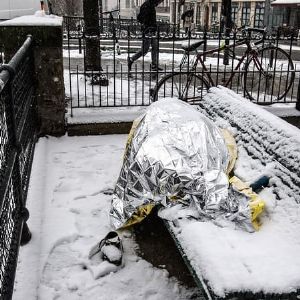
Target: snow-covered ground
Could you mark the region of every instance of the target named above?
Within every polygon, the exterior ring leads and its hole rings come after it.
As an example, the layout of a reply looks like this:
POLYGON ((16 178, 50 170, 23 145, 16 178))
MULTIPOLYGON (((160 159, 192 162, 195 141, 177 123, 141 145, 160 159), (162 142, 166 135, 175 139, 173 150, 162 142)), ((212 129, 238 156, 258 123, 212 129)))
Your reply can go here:
MULTIPOLYGON (((107 266, 89 261, 87 257, 91 246, 103 238, 110 229, 108 214, 112 192, 121 167, 126 135, 108 136, 43 138, 37 143, 28 198, 28 207, 31 214, 29 225, 33 234, 33 240, 26 246, 21 248, 15 286, 14 299, 86 299, 90 297, 97 299, 189 299, 194 291, 182 286, 173 278, 169 278, 166 270, 155 268, 136 254, 137 246, 130 231, 123 232, 122 237, 125 248, 125 266, 117 272, 101 277, 107 266)), ((260 194, 266 203, 266 211, 261 219, 262 225, 260 231, 251 234, 228 225, 222 228, 211 222, 179 221, 180 230, 174 229, 196 270, 202 273, 217 295, 222 296, 229 291, 247 291, 273 293, 287 293, 295 291, 300 285, 300 240, 298 232, 300 231, 300 208, 292 197, 277 200, 272 187, 266 189, 260 194)), ((263 174, 273 175, 273 163, 264 166, 257 160, 251 158, 239 142, 239 156, 234 173, 248 183, 263 174)), ((288 132, 295 140, 299 141, 297 129, 280 121, 277 125, 281 132, 288 132)), ((185 213, 176 207, 165 211, 164 217, 173 219, 185 213)), ((269 120, 275 118, 265 112, 269 120)))
POLYGON ((155 268, 136 254, 137 246, 131 233, 127 232, 122 233, 125 251, 125 266, 116 273, 112 273, 104 277, 97 279, 102 267, 89 261, 87 257, 91 247, 106 235, 110 229, 108 217, 112 190, 117 179, 120 170, 126 139, 126 135, 44 138, 40 139, 36 148, 28 198, 28 207, 30 212, 29 225, 33 235, 30 243, 20 249, 20 253, 15 285, 14 300, 35 299, 45 300, 56 299, 68 300, 77 299, 121 300, 150 299, 154 300, 167 299, 189 299, 194 292, 182 286, 173 278, 169 278, 167 270, 155 268))
MULTIPOLYGON (((163 67, 166 66, 166 70, 179 69, 179 65, 182 59, 183 54, 173 53, 175 54, 169 53, 159 52, 159 59, 160 63, 163 67)), ((221 71, 224 67, 223 62, 223 52, 219 52, 221 54, 215 53, 211 56, 206 57, 205 64, 209 70, 209 66, 214 67, 218 66, 221 71)), ((71 49, 73 50, 63 50, 63 56, 66 58, 70 57, 71 58, 84 59, 84 53, 79 53, 79 50, 71 49)), ((120 62, 125 66, 123 70, 125 70, 127 66, 127 57, 133 55, 130 53, 129 55, 126 51, 122 51, 120 55, 116 54, 115 59, 116 57, 116 62, 120 62)), ((103 60, 112 60, 113 56, 113 51, 107 50, 101 52, 101 56, 103 60)), ((289 63, 285 61, 278 58, 279 67, 277 67, 280 71, 287 69, 289 63)), ((147 63, 151 64, 151 54, 149 51, 144 57, 139 60, 141 61, 143 60, 147 63)), ((238 60, 236 58, 232 63, 230 60, 229 68, 234 67, 238 64, 238 60)), ((298 61, 293 61, 295 69, 298 71, 300 62, 298 61)), ((195 52, 192 52, 190 56, 190 64, 194 57, 195 52)), ((242 57, 237 56, 238 59, 242 57)))
MULTIPOLYGON (((232 224, 223 224, 223 228, 212 222, 202 222, 182 219, 171 225, 176 235, 198 274, 202 274, 206 282, 216 295, 224 298, 228 292, 242 292, 249 291, 255 293, 291 293, 300 288, 300 239, 299 235, 300 227, 300 208, 293 198, 276 199, 273 188, 265 188, 259 195, 266 203, 266 208, 260 220, 262 225, 259 231, 251 234, 237 228, 232 224)), ((272 174, 272 165, 262 166, 259 161, 251 158, 241 146, 234 174, 250 183, 263 174, 272 174)), ((180 207, 174 207, 164 211, 161 215, 168 219, 173 220, 188 213, 180 207)))

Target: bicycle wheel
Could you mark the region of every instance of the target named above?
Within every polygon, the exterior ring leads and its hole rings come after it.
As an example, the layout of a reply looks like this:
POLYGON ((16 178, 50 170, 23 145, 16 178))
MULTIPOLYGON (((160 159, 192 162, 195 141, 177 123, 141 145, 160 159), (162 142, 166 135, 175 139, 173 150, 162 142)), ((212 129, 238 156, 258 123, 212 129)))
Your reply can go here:
POLYGON ((278 47, 273 46, 269 46, 259 50, 257 55, 252 56, 245 66, 244 83, 245 92, 250 99, 259 103, 270 102, 275 102, 285 97, 288 93, 293 83, 295 76, 295 72, 293 63, 289 55, 285 51, 278 47))
POLYGON ((182 100, 191 104, 196 104, 200 102, 205 94, 208 92, 209 86, 205 79, 196 74, 179 72, 177 73, 169 74, 163 77, 158 83, 153 92, 152 100, 156 101, 162 98, 176 98, 182 100))

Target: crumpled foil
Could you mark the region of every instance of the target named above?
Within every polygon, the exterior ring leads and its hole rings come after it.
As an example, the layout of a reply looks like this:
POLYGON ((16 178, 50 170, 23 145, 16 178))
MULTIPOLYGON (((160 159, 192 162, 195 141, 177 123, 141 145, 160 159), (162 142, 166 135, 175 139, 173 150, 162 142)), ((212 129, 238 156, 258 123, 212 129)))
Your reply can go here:
POLYGON ((224 140, 220 131, 216 125, 193 107, 182 101, 170 98, 160 100, 152 104, 138 122, 137 126, 129 137, 122 168, 113 195, 110 213, 111 224, 116 229, 123 227, 126 223, 139 208, 151 204, 161 204, 166 207, 175 204, 177 199, 197 208, 199 219, 216 219, 221 216, 230 220, 251 225, 251 213, 246 199, 240 195, 235 197, 236 192, 232 191, 229 193, 229 184, 226 172, 229 162, 229 154, 224 140))

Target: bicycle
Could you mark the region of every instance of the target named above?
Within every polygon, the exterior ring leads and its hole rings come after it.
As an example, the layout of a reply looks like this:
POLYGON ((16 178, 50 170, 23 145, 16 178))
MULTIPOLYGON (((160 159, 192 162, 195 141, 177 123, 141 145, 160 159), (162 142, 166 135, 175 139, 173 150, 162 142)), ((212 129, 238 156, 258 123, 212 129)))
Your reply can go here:
MULTIPOLYGON (((267 97, 271 97, 271 102, 281 99, 287 95, 293 83, 295 76, 295 71, 293 62, 288 53, 273 44, 264 45, 266 30, 255 28, 244 28, 242 31, 242 38, 231 44, 227 45, 223 45, 214 49, 198 53, 191 60, 193 65, 186 71, 182 71, 182 64, 180 67, 180 71, 169 74, 160 79, 152 93, 152 101, 156 101, 159 98, 174 97, 194 104, 199 103, 210 87, 216 85, 217 80, 213 80, 212 73, 221 74, 218 70, 215 72, 207 68, 204 62, 204 57, 213 54, 227 51, 230 58, 237 61, 235 68, 232 60, 232 69, 229 73, 230 77, 223 82, 225 87, 231 86, 236 74, 242 77, 237 79, 242 81, 244 90, 244 95, 250 99, 258 102, 265 101, 267 97), (235 55, 235 48, 246 44, 246 50, 240 58, 235 55), (260 34, 262 38, 253 42, 251 38, 251 33, 260 34), (201 69, 197 68, 200 63, 201 69), (258 47, 261 43, 263 47, 258 47)), ((195 49, 205 42, 204 41, 190 44, 186 50, 195 49)))
POLYGON ((113 13, 118 12, 119 14, 119 9, 116 9, 114 10, 102 12, 102 16, 103 15, 107 14, 109 17, 108 19, 111 27, 112 33, 113 36, 112 36, 114 43, 114 51, 116 51, 119 56, 121 53, 121 51, 118 38, 117 36, 115 22, 114 18, 113 13))

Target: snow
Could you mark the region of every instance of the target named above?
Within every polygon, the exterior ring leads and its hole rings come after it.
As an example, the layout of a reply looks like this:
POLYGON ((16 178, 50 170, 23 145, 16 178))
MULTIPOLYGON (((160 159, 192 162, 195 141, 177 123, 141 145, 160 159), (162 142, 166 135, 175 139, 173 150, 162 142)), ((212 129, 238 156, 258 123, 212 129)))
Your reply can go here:
POLYGON ((133 106, 131 107, 116 107, 118 108, 110 107, 102 107, 101 109, 97 108, 88 108, 74 109, 72 117, 69 111, 67 117, 68 124, 87 124, 100 122, 103 123, 131 122, 135 120, 136 118, 144 113, 147 107, 139 106, 133 106))
POLYGON ((120 169, 127 136, 122 135, 103 136, 47 138, 41 138, 37 144, 34 160, 27 203, 30 213, 28 224, 32 232, 32 239, 28 245, 21 247, 15 285, 14 300, 33 299, 99 299, 103 300, 118 299, 188 299, 193 292, 180 285, 174 278, 169 278, 167 270, 155 268, 136 254, 137 246, 130 231, 121 233, 125 251, 124 256, 124 266, 117 270, 115 266, 105 262, 101 263, 87 259, 91 247, 101 240, 110 230, 108 213, 110 206, 111 194, 120 169))
MULTIPOLYGON (((155 268, 136 254, 137 246, 130 231, 121 234, 125 250, 123 267, 118 268, 106 262, 101 263, 88 260, 88 251, 110 231, 108 214, 112 192, 120 170, 126 139, 125 135, 114 136, 45 138, 40 139, 36 149, 28 199, 28 206, 30 213, 29 226, 33 233, 33 240, 26 246, 21 248, 15 286, 14 299, 85 299, 89 297, 97 299, 188 299, 192 291, 179 285, 175 279, 169 278, 166 270, 155 268)), ((221 87, 210 90, 203 102, 212 112, 217 106, 224 116, 231 114, 233 107, 235 113, 233 117, 249 135, 247 148, 239 142, 239 156, 234 173, 249 184, 263 174, 271 175, 271 182, 275 180, 278 187, 270 187, 263 190, 260 195, 266 203, 266 210, 261 220, 262 224, 261 230, 253 234, 239 230, 232 225, 224 223, 222 227, 211 222, 199 222, 183 219, 188 215, 193 215, 193 211, 184 210, 177 207, 164 212, 164 217, 173 220, 177 217, 181 217, 170 224, 199 276, 203 278, 219 297, 229 292, 246 291, 272 293, 290 293, 300 287, 300 208, 295 200, 299 199, 299 194, 290 192, 278 178, 278 166, 282 167, 277 160, 260 163, 266 158, 261 156, 261 161, 249 155, 249 148, 259 156, 260 147, 269 147, 295 166, 299 165, 300 134, 299 130, 227 89, 221 87), (261 140, 257 149, 252 146, 257 140, 261 140), (248 123, 257 116, 256 123, 248 123), (255 140, 251 138, 250 131, 255 134, 255 140)), ((292 184, 293 177, 286 177, 287 183, 292 184)), ((119 118, 111 111, 112 116, 107 119, 119 118)), ((85 110, 87 119, 89 111, 85 110)), ((122 115, 126 115, 125 108, 122 115)), ((234 134, 238 136, 236 128, 234 134)))
POLYGON ((300 117, 300 111, 295 108, 296 104, 281 103, 275 104, 268 106, 264 106, 263 108, 273 114, 279 117, 289 117, 291 116, 296 117, 300 117))
POLYGON ((162 212, 162 216, 173 222, 170 223, 176 236, 196 271, 206 281, 209 286, 218 296, 223 297, 229 292, 241 292, 245 291, 271 293, 286 293, 295 292, 300 286, 300 238, 299 234, 300 226, 300 215, 299 180, 297 167, 300 163, 300 133, 299 129, 289 124, 226 88, 219 87, 210 89, 201 105, 206 108, 207 115, 224 126, 230 128, 229 122, 239 125, 239 130, 233 128, 238 143, 239 153, 234 172, 238 177, 249 183, 254 182, 261 174, 270 176, 271 187, 264 189, 259 196, 266 202, 266 211, 261 219, 262 227, 258 232, 251 234, 239 230, 229 223, 224 222, 223 227, 212 222, 198 222, 176 218, 194 214, 190 211, 176 210, 162 212), (296 165, 296 171, 290 172, 288 168, 293 169, 296 165), (287 186, 293 186, 293 190, 287 186))
POLYGON ((62 26, 62 21, 63 21, 62 17, 60 17, 53 15, 46 15, 45 12, 41 11, 37 11, 34 15, 29 15, 23 16, 13 19, 2 22, 0 26, 62 26))
POLYGON ((107 246, 103 246, 102 250, 103 254, 107 256, 107 258, 108 256, 110 261, 115 261, 120 260, 120 259, 122 256, 122 254, 120 250, 116 247, 112 245, 105 245, 107 246))
POLYGON ((299 5, 300 7, 300 1, 298 0, 276 0, 272 2, 271 5, 289 5, 287 4, 299 5))
MULTIPOLYGON (((239 292, 244 291, 272 293, 287 293, 294 292, 300 285, 300 239, 299 235, 300 225, 300 206, 291 198, 277 200, 271 187, 266 189, 260 195, 266 202, 266 211, 261 219, 262 227, 257 233, 250 234, 224 223, 223 229, 212 222, 203 222, 179 220, 176 227, 171 225, 178 239, 198 274, 202 274, 206 282, 218 296, 223 297, 229 292, 239 292)), ((261 174, 266 173, 266 169, 256 161, 249 157, 244 149, 240 149, 235 173, 250 181, 261 174)), ((176 212, 172 211, 172 218, 176 218, 176 212)))

